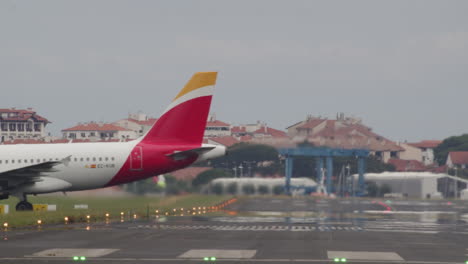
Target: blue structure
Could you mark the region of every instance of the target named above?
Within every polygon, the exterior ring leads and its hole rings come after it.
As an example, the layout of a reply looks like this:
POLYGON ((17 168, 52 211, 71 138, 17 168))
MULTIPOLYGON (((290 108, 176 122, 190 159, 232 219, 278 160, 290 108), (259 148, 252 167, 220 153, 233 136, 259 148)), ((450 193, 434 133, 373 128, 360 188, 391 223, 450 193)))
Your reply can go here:
POLYGON ((302 156, 311 157, 315 157, 316 161, 316 173, 318 182, 322 181, 322 172, 324 168, 324 162, 325 160, 326 172, 326 188, 328 193, 332 193, 333 157, 355 156, 358 160, 358 172, 359 176, 358 181, 358 189, 357 193, 353 193, 353 195, 362 196, 365 192, 364 174, 366 166, 366 162, 365 158, 369 156, 369 151, 364 149, 345 149, 323 148, 317 148, 306 147, 302 148, 292 148, 280 149, 279 153, 285 157, 285 189, 287 194, 291 195, 291 179, 293 170, 294 158, 302 156))

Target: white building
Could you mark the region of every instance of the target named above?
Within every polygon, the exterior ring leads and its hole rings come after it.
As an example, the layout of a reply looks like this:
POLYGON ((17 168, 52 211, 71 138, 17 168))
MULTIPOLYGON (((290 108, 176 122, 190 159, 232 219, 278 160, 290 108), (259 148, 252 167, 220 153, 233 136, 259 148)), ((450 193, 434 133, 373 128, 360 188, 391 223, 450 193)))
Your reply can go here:
POLYGON ((79 124, 76 126, 66 129, 62 130, 63 137, 67 139, 89 139, 90 141, 111 140, 120 140, 137 139, 137 134, 135 131, 111 124, 105 123, 100 123, 90 122, 92 123, 79 124))
POLYGON ((37 114, 33 109, 29 108, 26 110, 12 108, 10 109, 0 109, 0 142, 17 139, 42 139, 46 136, 45 131, 45 126, 50 122, 45 118, 37 114))
POLYGON ((214 137, 222 137, 231 136, 231 125, 227 123, 217 120, 216 121, 216 117, 213 113, 209 118, 206 125, 204 136, 205 138, 214 137))
POLYGON ((453 151, 448 153, 446 164, 449 168, 459 168, 464 169, 468 168, 468 151, 453 151))
MULTIPOLYGON (((285 186, 285 178, 218 178, 211 181, 210 185, 221 184, 225 191, 229 185, 233 184, 237 184, 237 188, 238 194, 243 194, 243 186, 247 185, 251 185, 254 187, 255 193, 259 194, 259 186, 266 186, 269 194, 273 194, 273 191, 276 186, 283 187, 285 186)), ((302 177, 300 178, 291 178, 291 186, 293 190, 296 189, 300 192, 304 192, 308 188, 316 188, 317 184, 315 181, 309 178, 302 177)))
MULTIPOLYGON (((385 172, 381 173, 367 173, 364 175, 365 181, 375 182, 380 187, 385 184, 389 185, 391 188, 391 193, 400 194, 404 197, 426 199, 442 196, 438 190, 438 179, 446 177, 448 176, 445 174, 438 174, 427 172, 385 172)), ((355 184, 357 184, 358 174, 353 175, 355 184)))
POLYGON ((419 149, 420 149, 421 153, 421 159, 420 161, 425 165, 431 165, 435 163, 434 149, 439 145, 443 142, 442 141, 434 140, 425 140, 420 142, 414 143, 409 143, 409 146, 410 145, 419 149))
POLYGON ((157 119, 148 117, 146 114, 142 113, 137 113, 135 114, 129 114, 129 117, 126 119, 122 119, 113 123, 114 125, 128 129, 134 131, 137 135, 138 137, 143 135, 156 123, 157 119))

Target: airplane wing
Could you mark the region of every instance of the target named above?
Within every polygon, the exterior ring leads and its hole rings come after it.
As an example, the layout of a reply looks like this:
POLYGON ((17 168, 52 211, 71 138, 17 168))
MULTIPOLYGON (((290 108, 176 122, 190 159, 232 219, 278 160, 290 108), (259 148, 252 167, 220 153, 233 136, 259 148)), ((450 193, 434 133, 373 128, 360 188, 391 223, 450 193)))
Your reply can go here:
POLYGON ((69 156, 59 161, 49 161, 40 163, 11 170, 0 172, 0 180, 5 180, 9 182, 15 183, 20 183, 42 181, 38 178, 41 176, 44 176, 44 174, 59 171, 53 168, 60 164, 65 164, 66 166, 71 159, 71 156, 69 156))

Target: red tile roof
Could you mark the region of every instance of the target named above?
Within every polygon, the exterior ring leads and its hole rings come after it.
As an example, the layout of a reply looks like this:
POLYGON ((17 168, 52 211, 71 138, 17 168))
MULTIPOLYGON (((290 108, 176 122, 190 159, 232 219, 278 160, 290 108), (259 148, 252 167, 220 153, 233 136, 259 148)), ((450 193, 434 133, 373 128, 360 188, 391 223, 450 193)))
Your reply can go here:
POLYGON ((324 119, 310 119, 303 124, 297 127, 296 129, 308 129, 313 128, 325 121, 324 119))
POLYGON ((206 126, 213 127, 229 127, 230 125, 230 124, 217 120, 213 120, 215 121, 208 121, 206 126))
POLYGON ((238 140, 241 142, 246 142, 251 141, 253 137, 249 135, 244 135, 246 136, 240 136, 238 140))
POLYGON ((418 148, 435 148, 443 142, 439 140, 425 140, 420 142, 414 143, 410 143, 408 144, 418 148))
POLYGON ((375 151, 403 151, 404 149, 396 144, 396 143, 385 138, 373 132, 370 128, 358 123, 351 123, 344 121, 320 119, 311 119, 300 125, 296 129, 300 130, 303 129, 312 129, 320 126, 320 129, 312 134, 308 134, 308 140, 318 146, 324 146, 349 149, 350 148, 363 148, 375 151))
POLYGON ((270 135, 273 137, 287 137, 287 134, 283 131, 282 131, 265 126, 264 126, 253 132, 253 134, 257 134, 270 135))
POLYGON ((188 167, 183 169, 182 169, 169 173, 173 176, 178 180, 190 181, 192 180, 201 173, 208 170, 213 169, 210 167, 188 167))
POLYGON ((131 122, 138 123, 136 124, 147 126, 151 126, 156 123, 156 121, 159 119, 155 118, 149 118, 148 120, 144 120, 140 121, 135 119, 129 118, 128 119, 124 119, 129 121, 131 122))
POLYGON ((219 144, 224 146, 229 147, 237 143, 239 143, 239 141, 235 138, 231 136, 227 136, 223 137, 210 137, 209 140, 213 141, 219 144))
POLYGON ((34 111, 30 110, 18 109, 0 109, 0 113, 3 113, 14 114, 9 117, 4 117, 3 119, 0 115, 0 119, 11 121, 25 121, 31 118, 47 123, 51 123, 47 119, 39 115, 34 111))
POLYGON ((454 152, 449 152, 449 156, 452 163, 457 165, 468 164, 468 151, 452 151, 454 152))
POLYGON ((88 123, 86 124, 81 124, 61 131, 130 131, 127 129, 122 127, 107 123, 106 124, 92 123, 88 123))
POLYGON ((16 139, 12 140, 8 140, 3 142, 3 144, 7 145, 22 144, 42 144, 47 143, 43 140, 33 139, 16 139))
POLYGON ((401 172, 408 171, 416 172, 421 171, 426 171, 429 169, 420 162, 416 160, 408 160, 394 159, 390 159, 389 158, 388 163, 394 165, 396 170, 397 171, 401 172))
POLYGON ((246 127, 236 126, 235 126, 231 128, 231 133, 246 133, 247 131, 246 132, 246 127))

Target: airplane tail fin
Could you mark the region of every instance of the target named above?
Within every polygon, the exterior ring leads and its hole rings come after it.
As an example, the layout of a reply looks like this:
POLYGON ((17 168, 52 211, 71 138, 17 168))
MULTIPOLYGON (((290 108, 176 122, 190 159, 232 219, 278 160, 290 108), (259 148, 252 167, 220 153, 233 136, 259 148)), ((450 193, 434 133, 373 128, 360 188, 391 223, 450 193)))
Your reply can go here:
POLYGON ((156 143, 165 144, 190 144, 201 145, 210 108, 214 86, 216 82, 217 72, 199 72, 194 74, 185 86, 174 99, 165 111, 149 131, 143 137, 142 142, 156 143))

